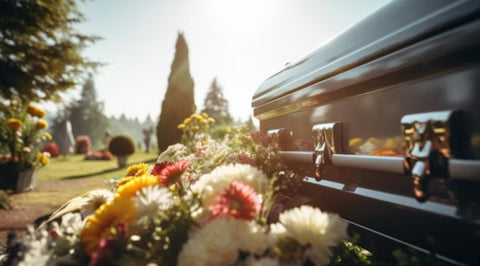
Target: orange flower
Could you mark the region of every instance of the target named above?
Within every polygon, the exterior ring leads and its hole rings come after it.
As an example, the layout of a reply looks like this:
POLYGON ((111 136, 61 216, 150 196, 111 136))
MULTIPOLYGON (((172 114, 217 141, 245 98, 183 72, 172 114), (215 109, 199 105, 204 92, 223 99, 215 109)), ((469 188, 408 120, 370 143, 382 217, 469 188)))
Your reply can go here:
POLYGON ((48 128, 48 124, 45 120, 39 119, 36 123, 36 127, 39 129, 46 129, 48 128))
POLYGON ((27 107, 27 113, 28 113, 33 116, 35 116, 41 118, 45 116, 46 114, 47 113, 43 110, 31 104, 30 103, 27 107))
POLYGON ((112 201, 104 204, 94 213, 96 214, 89 217, 83 230, 80 235, 83 244, 87 253, 91 256, 96 253, 99 248, 100 240, 105 237, 115 235, 116 231, 115 229, 117 225, 124 223, 129 224, 133 222, 135 218, 135 207, 132 200, 129 198, 116 198, 112 201))
POLYGON ((20 129, 21 128, 23 124, 22 121, 19 120, 15 118, 11 118, 7 120, 7 124, 8 128, 12 130, 12 131, 16 131, 20 129))

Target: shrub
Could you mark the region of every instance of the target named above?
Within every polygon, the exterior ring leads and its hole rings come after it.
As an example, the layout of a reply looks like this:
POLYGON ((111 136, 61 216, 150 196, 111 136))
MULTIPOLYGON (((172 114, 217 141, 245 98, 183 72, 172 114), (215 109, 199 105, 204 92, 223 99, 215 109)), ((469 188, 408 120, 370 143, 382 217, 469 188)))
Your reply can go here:
POLYGON ((89 136, 85 135, 79 135, 81 136, 77 136, 75 144, 75 153, 78 154, 88 154, 88 153, 90 150, 91 146, 91 142, 89 136))
POLYGON ((113 138, 112 139, 109 144, 109 148, 108 148, 111 153, 116 156, 127 156, 132 155, 135 151, 135 147, 134 143, 130 137, 120 135, 113 138))
POLYGON ((50 142, 45 144, 42 151, 44 152, 48 152, 52 158, 58 157, 60 154, 59 148, 57 144, 54 142, 50 142))

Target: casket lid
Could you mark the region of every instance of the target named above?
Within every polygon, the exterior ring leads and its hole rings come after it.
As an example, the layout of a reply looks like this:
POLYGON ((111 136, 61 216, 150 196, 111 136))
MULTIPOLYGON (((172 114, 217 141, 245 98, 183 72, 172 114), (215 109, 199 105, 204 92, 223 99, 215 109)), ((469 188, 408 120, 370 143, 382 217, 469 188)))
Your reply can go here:
POLYGON ((254 94, 251 107, 255 108, 293 92, 366 63, 427 38, 450 28, 476 14, 480 11, 480 1, 461 1, 449 0, 427 1, 406 0, 402 1, 393 1, 360 22, 321 46, 310 54, 296 62, 290 64, 263 82, 254 94))

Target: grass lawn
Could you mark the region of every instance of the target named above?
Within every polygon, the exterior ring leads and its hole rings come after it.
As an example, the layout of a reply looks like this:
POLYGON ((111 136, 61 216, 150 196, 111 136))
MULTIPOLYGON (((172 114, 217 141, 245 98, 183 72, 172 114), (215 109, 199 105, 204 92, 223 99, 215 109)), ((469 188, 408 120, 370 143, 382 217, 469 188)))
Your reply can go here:
MULTIPOLYGON (((40 180, 59 179, 95 178, 102 178, 118 176, 122 176, 125 174, 126 168, 119 168, 116 159, 112 160, 84 160, 85 155, 72 155, 67 158, 62 157, 52 158, 49 164, 39 170, 37 178, 40 180)), ((152 152, 147 154, 143 152, 138 152, 129 157, 127 165, 131 165, 143 162, 149 164, 153 164, 157 158, 157 152, 152 152)))
POLYGON ((127 167, 123 168, 118 167, 116 159, 108 161, 100 160, 84 160, 84 155, 72 155, 67 158, 60 157, 58 158, 52 158, 49 164, 38 171, 37 178, 37 184, 34 190, 26 193, 13 194, 11 197, 17 204, 35 206, 48 206, 52 208, 57 208, 70 199, 73 198, 93 189, 107 188, 103 182, 113 177, 124 177, 128 166, 139 163, 154 164, 157 158, 157 152, 152 152, 147 154, 142 151, 133 155, 128 158, 127 167))

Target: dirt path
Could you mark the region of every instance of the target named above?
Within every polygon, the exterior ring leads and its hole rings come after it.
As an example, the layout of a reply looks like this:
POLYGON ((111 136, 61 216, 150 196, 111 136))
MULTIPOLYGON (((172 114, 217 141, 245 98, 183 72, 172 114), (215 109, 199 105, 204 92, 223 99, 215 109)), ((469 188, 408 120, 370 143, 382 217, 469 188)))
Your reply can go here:
POLYGON ((33 190, 29 192, 16 194, 10 194, 9 198, 13 209, 11 210, 0 210, 0 242, 5 243, 7 234, 10 229, 14 229, 21 235, 25 234, 26 230, 28 224, 32 224, 38 218, 50 214, 71 198, 78 196, 94 188, 104 188, 103 181, 95 178, 87 179, 67 179, 45 180, 38 180, 33 190))

